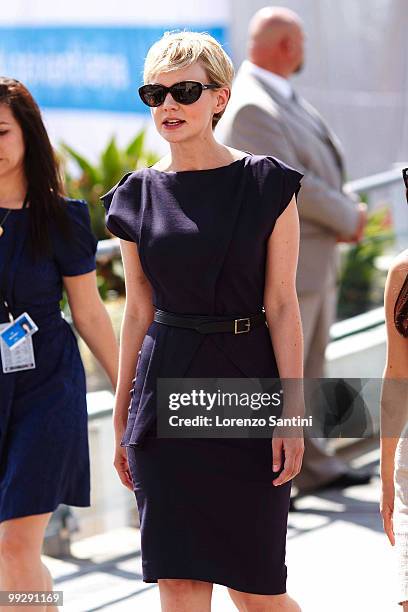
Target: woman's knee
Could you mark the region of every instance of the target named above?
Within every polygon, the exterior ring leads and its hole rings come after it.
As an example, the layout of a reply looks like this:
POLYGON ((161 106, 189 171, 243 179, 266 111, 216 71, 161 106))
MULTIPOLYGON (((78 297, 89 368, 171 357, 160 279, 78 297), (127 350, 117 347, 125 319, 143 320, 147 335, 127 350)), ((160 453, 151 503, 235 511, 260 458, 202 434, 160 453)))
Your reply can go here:
POLYGON ((212 584, 204 581, 181 579, 158 579, 162 609, 166 612, 189 612, 192 610, 199 612, 210 612, 211 604, 212 584))
POLYGON ((261 595, 241 592, 230 589, 229 590, 231 597, 239 608, 240 612, 301 612, 301 609, 295 601, 286 594, 278 595, 261 595))
POLYGON ((27 545, 28 544, 25 537, 21 537, 13 530, 3 529, 0 533, 0 563, 7 568, 16 564, 24 563, 24 559, 27 555, 28 548, 27 545))
POLYGON ((0 563, 7 567, 15 564, 24 565, 25 563, 32 564, 33 559, 33 555, 41 553, 41 547, 34 533, 30 532, 15 521, 8 521, 0 524, 0 563))
POLYGON ((212 583, 197 580, 181 579, 159 579, 158 582, 160 589, 169 594, 184 596, 192 595, 197 592, 210 591, 212 590, 212 583))

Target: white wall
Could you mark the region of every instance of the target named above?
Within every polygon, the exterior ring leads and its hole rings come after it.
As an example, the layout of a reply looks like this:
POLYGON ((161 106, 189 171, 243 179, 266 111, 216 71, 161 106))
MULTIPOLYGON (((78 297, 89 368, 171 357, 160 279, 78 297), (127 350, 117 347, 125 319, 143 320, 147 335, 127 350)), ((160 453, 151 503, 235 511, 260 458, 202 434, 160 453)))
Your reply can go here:
POLYGON ((306 65, 301 75, 294 77, 293 82, 298 91, 320 110, 340 138, 346 150, 348 179, 353 179, 389 169, 394 162, 408 160, 408 0, 342 0, 338 2, 331 0, 289 0, 269 3, 265 0, 234 0, 231 16, 231 43, 235 61, 239 64, 244 57, 247 25, 252 13, 266 5, 285 6, 297 12, 303 20, 306 36, 306 65))

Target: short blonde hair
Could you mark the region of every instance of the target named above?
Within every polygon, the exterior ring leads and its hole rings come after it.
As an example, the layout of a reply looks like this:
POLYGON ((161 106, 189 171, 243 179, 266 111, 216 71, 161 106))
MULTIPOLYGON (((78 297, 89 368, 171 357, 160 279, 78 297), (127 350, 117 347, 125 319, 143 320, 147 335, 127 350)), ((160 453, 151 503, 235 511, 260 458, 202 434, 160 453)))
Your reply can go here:
MULTIPOLYGON (((150 83, 158 73, 181 69, 199 61, 207 73, 209 81, 223 87, 227 87, 231 91, 234 74, 233 63, 218 41, 209 34, 204 32, 182 31, 168 31, 150 48, 145 59, 143 78, 145 83, 150 83)), ((212 125, 214 130, 224 111, 214 115, 212 125)))

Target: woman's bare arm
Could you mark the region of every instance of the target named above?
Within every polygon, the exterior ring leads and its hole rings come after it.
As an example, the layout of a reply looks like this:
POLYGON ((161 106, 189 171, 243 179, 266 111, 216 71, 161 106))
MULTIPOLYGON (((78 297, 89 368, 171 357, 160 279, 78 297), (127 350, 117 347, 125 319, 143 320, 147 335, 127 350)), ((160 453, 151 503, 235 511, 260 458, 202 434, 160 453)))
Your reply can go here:
MULTIPOLYGON (((268 326, 281 379, 293 379, 286 382, 282 380, 284 395, 284 416, 303 416, 304 408, 303 385, 303 334, 296 288, 296 275, 299 247, 299 220, 295 197, 277 220, 268 242, 264 298, 264 304, 268 326)), ((273 463, 274 472, 279 470, 283 460, 282 455, 283 451, 285 456, 284 470, 274 482, 275 487, 294 477, 300 471, 304 447, 303 442, 302 431, 299 429, 299 437, 294 437, 294 429, 291 435, 285 439, 274 434, 272 445, 274 458, 273 463)))
POLYGON ((384 301, 387 341, 387 351, 386 362, 383 377, 383 382, 381 398, 381 472, 384 483, 393 480, 395 450, 398 440, 407 421, 408 379, 408 339, 400 335, 395 326, 394 319, 394 306, 408 272, 408 257, 404 255, 395 260, 388 273, 385 286, 384 301))
POLYGON ((286 209, 278 218, 273 231, 270 236, 268 242, 264 297, 264 305, 269 329, 274 349, 280 377, 285 378, 303 378, 303 342, 302 327, 296 288, 296 276, 299 248, 299 220, 295 196, 286 209))
POLYGON ((403 253, 393 263, 388 273, 385 287, 384 302, 387 338, 387 350, 386 363, 383 375, 383 381, 381 397, 381 434, 380 438, 381 456, 380 460, 381 490, 380 509, 383 521, 384 530, 391 544, 395 545, 394 524, 394 500, 395 492, 394 483, 395 453, 399 438, 407 420, 407 399, 408 355, 408 339, 400 335, 395 327, 394 318, 394 307, 408 271, 408 259, 403 253))
POLYGON ((152 299, 152 288, 142 269, 136 244, 121 239, 120 244, 125 274, 126 292, 126 301, 120 336, 119 377, 115 401, 114 418, 115 430, 118 438, 126 426, 128 414, 128 408, 130 399, 129 394, 135 374, 138 355, 146 331, 153 320, 154 310, 152 299))
POLYGON ((74 324, 76 329, 105 370, 111 382, 114 389, 116 388, 118 371, 118 346, 109 316, 98 292, 95 271, 75 276, 65 276, 63 279, 74 324))

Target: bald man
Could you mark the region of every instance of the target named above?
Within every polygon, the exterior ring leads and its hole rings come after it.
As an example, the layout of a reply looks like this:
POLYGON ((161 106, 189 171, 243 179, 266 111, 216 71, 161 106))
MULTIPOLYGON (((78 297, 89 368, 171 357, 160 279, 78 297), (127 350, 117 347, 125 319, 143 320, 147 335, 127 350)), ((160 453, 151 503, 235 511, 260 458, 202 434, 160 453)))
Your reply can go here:
MULTIPOLYGON (((366 208, 355 194, 346 193, 343 186, 345 175, 343 157, 339 141, 316 110, 295 92, 289 78, 302 69, 304 58, 304 36, 301 22, 296 13, 287 9, 266 7, 257 12, 249 24, 248 59, 244 61, 237 74, 229 105, 221 123, 221 137, 227 145, 257 154, 272 155, 304 173, 298 203, 300 223, 300 249, 296 282, 304 335, 304 375, 307 379, 324 377, 324 360, 330 327, 335 318, 337 300, 338 242, 356 242, 361 238, 366 220, 366 208)), ((324 440, 310 439, 305 441, 305 453, 302 471, 296 480, 296 485, 303 491, 332 486, 344 487, 368 482, 371 476, 350 471, 347 465, 328 452, 324 440)))

